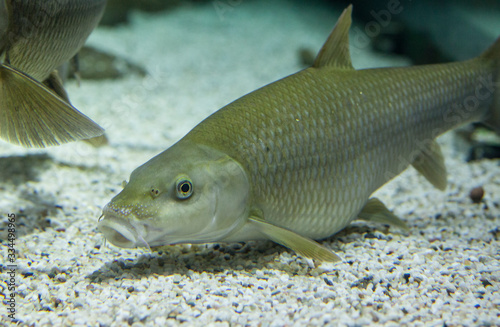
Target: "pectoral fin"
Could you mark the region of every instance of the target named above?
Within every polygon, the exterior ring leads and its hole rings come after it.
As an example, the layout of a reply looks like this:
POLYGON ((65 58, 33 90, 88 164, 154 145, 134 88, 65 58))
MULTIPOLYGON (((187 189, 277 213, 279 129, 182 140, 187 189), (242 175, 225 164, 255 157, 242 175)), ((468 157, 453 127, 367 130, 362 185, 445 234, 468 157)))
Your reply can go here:
POLYGON ((249 223, 251 224, 267 238, 279 244, 291 249, 300 255, 306 257, 321 261, 332 262, 339 261, 341 260, 335 253, 318 243, 308 238, 288 230, 268 223, 256 217, 249 217, 249 223))
POLYGON ((435 140, 427 144, 427 145, 417 157, 411 165, 428 180, 432 185, 441 190, 445 190, 447 185, 447 174, 443 156, 440 147, 435 140))
POLYGON ((56 95, 44 85, 27 75, 8 65, 0 65, 0 138, 8 142, 29 147, 42 147, 60 144, 76 140, 92 138, 103 134, 103 129, 62 99, 56 95))
POLYGON ((384 204, 380 200, 376 198, 370 198, 362 210, 358 215, 358 218, 363 220, 382 223, 387 224, 398 227, 406 231, 410 230, 404 222, 388 210, 384 204))

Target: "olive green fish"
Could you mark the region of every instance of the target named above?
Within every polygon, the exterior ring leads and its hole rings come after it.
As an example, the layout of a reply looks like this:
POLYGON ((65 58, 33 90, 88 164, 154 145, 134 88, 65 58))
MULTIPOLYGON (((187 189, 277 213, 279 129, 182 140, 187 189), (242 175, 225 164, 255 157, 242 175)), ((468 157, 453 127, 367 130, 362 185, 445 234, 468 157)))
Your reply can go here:
POLYGON ((407 168, 411 164, 440 190, 446 188, 446 171, 440 149, 434 139, 444 132, 467 122, 484 121, 500 132, 500 94, 498 90, 500 71, 500 39, 480 57, 468 61, 446 64, 398 68, 354 70, 349 56, 348 33, 351 22, 351 7, 347 7, 311 67, 254 91, 219 110, 203 121, 178 142, 134 171, 124 189, 105 206, 98 227, 110 243, 122 247, 153 247, 179 243, 229 242, 268 239, 292 249, 302 255, 325 261, 334 261, 339 259, 331 250, 314 241, 331 236, 345 227, 356 218, 392 224, 404 228, 405 224, 391 213, 380 200, 370 197, 374 191, 407 168))
POLYGON ((41 147, 55 145, 81 139, 92 138, 103 134, 102 128, 71 106, 56 69, 76 54, 101 18, 106 4, 106 0, 0 0, 0 138, 8 142, 28 147, 41 147))

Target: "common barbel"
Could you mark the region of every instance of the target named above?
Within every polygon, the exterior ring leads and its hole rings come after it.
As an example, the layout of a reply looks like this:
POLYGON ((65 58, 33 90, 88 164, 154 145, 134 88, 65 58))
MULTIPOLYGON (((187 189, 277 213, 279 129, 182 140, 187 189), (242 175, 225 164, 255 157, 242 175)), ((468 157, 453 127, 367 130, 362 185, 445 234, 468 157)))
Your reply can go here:
POLYGON ((348 43, 348 32, 351 22, 351 5, 343 13, 311 67, 263 87, 236 100, 208 117, 174 145, 132 172, 128 185, 105 206, 98 226, 109 242, 120 247, 153 247, 179 243, 230 242, 269 239, 292 249, 300 254, 321 260, 334 261, 339 259, 330 249, 314 241, 331 236, 357 218, 393 224, 404 228, 405 224, 390 212, 380 200, 370 197, 374 191, 412 165, 435 186, 443 190, 446 186, 446 171, 442 154, 434 138, 447 131, 468 122, 483 121, 500 132, 500 94, 498 87, 500 72, 500 39, 488 50, 477 58, 462 62, 400 68, 354 69, 351 62, 348 43))

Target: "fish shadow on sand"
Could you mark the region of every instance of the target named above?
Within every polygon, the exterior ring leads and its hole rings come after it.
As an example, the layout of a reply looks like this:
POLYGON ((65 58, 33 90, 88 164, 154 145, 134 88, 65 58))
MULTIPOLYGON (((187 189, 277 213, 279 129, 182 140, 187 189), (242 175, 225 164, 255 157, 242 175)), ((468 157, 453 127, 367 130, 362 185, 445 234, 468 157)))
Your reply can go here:
POLYGON ((50 163, 54 160, 48 155, 44 153, 42 154, 30 154, 22 156, 18 156, 0 157, 0 192, 2 189, 4 184, 10 184, 14 186, 18 186, 29 181, 37 181, 39 175, 50 167, 50 163))
MULTIPOLYGON (((163 247, 162 251, 143 254, 136 258, 125 259, 121 258, 108 262, 92 273, 86 276, 91 282, 100 282, 111 279, 130 278, 139 279, 153 275, 170 276, 176 274, 187 277, 190 271, 202 273, 220 274, 224 275, 226 271, 240 271, 252 274, 255 270, 270 269, 281 270, 294 275, 304 275, 311 268, 304 258, 296 257, 293 252, 270 241, 251 241, 244 243, 192 245, 190 248, 184 245, 163 247)), ((363 241, 367 239, 375 239, 392 240, 390 229, 381 227, 376 228, 363 224, 353 224, 337 234, 320 242, 332 248, 342 257, 346 256, 340 249, 343 244, 363 241)))
POLYGON ((263 269, 280 269, 277 261, 281 253, 288 252, 287 256, 293 261, 293 252, 270 241, 252 241, 244 243, 192 245, 190 250, 183 245, 177 246, 171 246, 171 251, 165 252, 170 248, 166 246, 162 251, 143 254, 136 258, 125 259, 121 258, 105 264, 92 273, 86 276, 91 282, 100 282, 111 279, 130 278, 139 279, 153 275, 170 276, 176 274, 187 277, 190 270, 199 273, 223 274, 227 271, 245 271, 249 273, 263 269))
MULTIPOLYGON (((35 184, 41 180, 41 176, 47 171, 55 166, 58 168, 64 167, 81 171, 101 171, 105 173, 109 173, 109 169, 105 167, 95 166, 88 166, 55 161, 52 157, 47 154, 44 153, 40 154, 29 154, 21 156, 16 156, 0 157, 0 195, 5 199, 7 204, 0 207, 0 214, 2 218, 5 218, 7 213, 16 215, 16 238, 20 238, 27 235, 40 232, 48 228, 55 228, 51 222, 51 218, 56 216, 66 209, 59 205, 58 195, 52 192, 40 190, 35 184)), ((4 223, 0 223, 0 240, 6 240, 8 235, 6 219, 4 219, 4 223)))
MULTIPOLYGON (((41 174, 51 166, 52 158, 46 154, 31 154, 24 156, 12 156, 0 158, 0 194, 4 193, 13 197, 9 202, 9 207, 2 208, 5 213, 12 213, 16 215, 16 237, 18 238, 29 234, 39 230, 43 230, 50 225, 50 221, 47 217, 51 215, 56 209, 56 198, 51 194, 34 192, 30 188, 25 186, 27 182, 38 181, 41 174)), ((5 224, 0 227, 0 239, 6 239, 7 235, 7 229, 5 224)))

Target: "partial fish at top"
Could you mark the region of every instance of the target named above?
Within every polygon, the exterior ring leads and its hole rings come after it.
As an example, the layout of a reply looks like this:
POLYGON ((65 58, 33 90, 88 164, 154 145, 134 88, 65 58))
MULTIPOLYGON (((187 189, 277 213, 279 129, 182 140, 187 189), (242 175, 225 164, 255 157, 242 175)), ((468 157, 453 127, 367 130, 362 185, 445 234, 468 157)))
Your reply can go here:
POLYGON ((354 70, 349 54, 348 33, 351 22, 351 5, 344 12, 311 67, 254 91, 229 104, 204 120, 173 146, 132 172, 128 185, 105 206, 98 228, 112 244, 123 247, 160 246, 178 243, 233 242, 257 239, 269 239, 292 249, 300 254, 320 260, 334 261, 339 259, 331 250, 314 241, 331 236, 345 227, 356 218, 392 224, 404 228, 405 224, 390 212, 380 200, 370 197, 373 192, 411 165, 439 189, 446 188, 446 171, 439 146, 434 139, 446 131, 471 121, 484 121, 500 133, 500 38, 481 56, 467 61, 445 64, 408 67, 354 70))
POLYGON ((55 145, 81 139, 89 139, 103 134, 103 129, 73 107, 70 103, 56 69, 76 54, 101 18, 106 4, 106 0, 0 0, 0 138, 8 142, 29 147, 41 147, 55 145))

